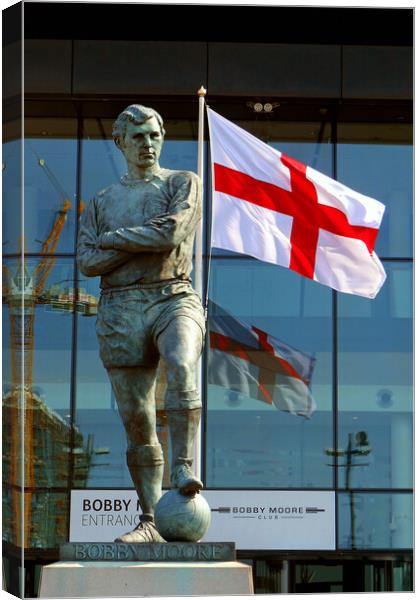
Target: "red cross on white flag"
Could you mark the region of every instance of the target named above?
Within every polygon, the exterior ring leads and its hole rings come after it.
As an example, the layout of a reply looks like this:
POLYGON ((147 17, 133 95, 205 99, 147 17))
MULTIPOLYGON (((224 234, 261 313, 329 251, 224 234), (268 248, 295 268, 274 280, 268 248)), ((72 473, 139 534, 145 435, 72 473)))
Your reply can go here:
POLYGON ((374 298, 384 283, 387 275, 373 249, 385 208, 383 204, 359 193, 272 148, 207 107, 213 170, 213 197, 212 246, 252 256, 267 262, 278 264, 339 291, 374 298))

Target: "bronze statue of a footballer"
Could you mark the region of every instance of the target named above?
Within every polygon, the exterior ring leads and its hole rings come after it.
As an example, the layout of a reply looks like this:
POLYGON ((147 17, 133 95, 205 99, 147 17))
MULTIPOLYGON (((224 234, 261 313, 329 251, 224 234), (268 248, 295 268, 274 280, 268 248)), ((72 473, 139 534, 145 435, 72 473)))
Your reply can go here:
POLYGON ((116 144, 123 153, 127 163, 127 173, 116 183, 98 193, 91 202, 82 219, 78 242, 78 265, 84 276, 101 276, 101 291, 96 328, 102 361, 108 373, 127 435, 127 464, 138 494, 143 513, 136 529, 120 537, 117 541, 130 542, 163 541, 154 524, 154 508, 161 495, 164 462, 162 450, 156 434, 155 385, 158 361, 163 359, 167 376, 167 389, 165 401, 172 448, 171 485, 185 495, 197 493, 204 487, 192 470, 193 443, 201 417, 201 404, 196 377, 197 364, 202 350, 205 330, 204 313, 199 295, 192 288, 190 278, 194 236, 201 214, 201 189, 199 177, 192 172, 168 170, 160 167, 159 160, 165 134, 162 118, 155 110, 139 105, 131 105, 120 114, 114 124, 113 135, 116 144))

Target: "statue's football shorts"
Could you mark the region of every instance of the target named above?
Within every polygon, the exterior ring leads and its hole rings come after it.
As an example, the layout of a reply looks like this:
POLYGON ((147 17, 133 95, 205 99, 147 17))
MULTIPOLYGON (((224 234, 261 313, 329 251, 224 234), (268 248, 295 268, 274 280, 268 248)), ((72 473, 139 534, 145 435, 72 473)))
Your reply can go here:
POLYGON ((105 368, 132 367, 138 366, 149 367, 157 367, 159 356, 156 342, 159 335, 177 317, 184 316, 195 321, 202 331, 204 345, 205 323, 204 312, 199 295, 193 289, 189 282, 175 282, 163 284, 149 284, 119 288, 111 288, 103 290, 98 306, 98 313, 96 327, 100 350, 100 356, 105 368))

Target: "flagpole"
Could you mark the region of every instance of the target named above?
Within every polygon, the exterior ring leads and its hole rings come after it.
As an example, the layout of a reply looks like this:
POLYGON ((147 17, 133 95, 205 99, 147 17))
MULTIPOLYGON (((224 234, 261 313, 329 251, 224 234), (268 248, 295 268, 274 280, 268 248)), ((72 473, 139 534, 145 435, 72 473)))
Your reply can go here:
MULTIPOLYGON (((204 165, 204 124, 205 98, 207 91, 202 85, 197 93, 199 97, 198 139, 197 172, 200 179, 203 193, 204 165)), ((194 287, 202 299, 204 285, 203 284, 203 270, 202 266, 203 250, 203 219, 201 219, 197 228, 195 242, 194 283, 194 287)))
MULTIPOLYGON (((204 191, 203 187, 204 173, 204 125, 205 97, 207 92, 203 85, 197 92, 199 99, 198 135, 197 172, 200 179, 202 196, 204 201, 204 191)), ((203 256, 203 237, 204 221, 202 217, 197 226, 195 242, 194 279, 194 288, 203 301, 203 289, 204 291, 202 262, 203 256)), ((199 428, 194 444, 195 466, 197 476, 201 478, 201 429, 199 428)), ((197 366, 197 388, 202 396, 202 359, 200 359, 197 366)))

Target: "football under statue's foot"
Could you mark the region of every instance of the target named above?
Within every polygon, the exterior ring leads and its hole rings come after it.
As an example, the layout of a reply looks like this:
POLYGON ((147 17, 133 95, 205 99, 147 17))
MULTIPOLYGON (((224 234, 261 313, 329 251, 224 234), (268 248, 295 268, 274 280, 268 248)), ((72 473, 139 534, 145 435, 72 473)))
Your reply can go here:
POLYGON ((179 490, 181 494, 186 495, 190 495, 198 493, 203 489, 203 484, 194 474, 189 466, 184 464, 179 464, 173 471, 171 477, 171 487, 179 490))
POLYGON ((130 543, 142 543, 161 542, 165 542, 158 532, 154 523, 150 521, 140 521, 140 522, 135 529, 115 539, 115 542, 130 543))

